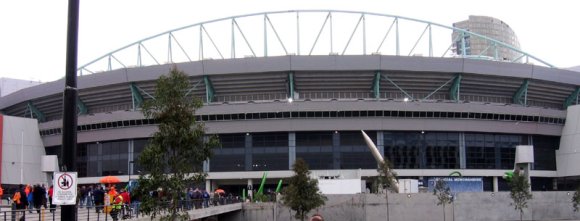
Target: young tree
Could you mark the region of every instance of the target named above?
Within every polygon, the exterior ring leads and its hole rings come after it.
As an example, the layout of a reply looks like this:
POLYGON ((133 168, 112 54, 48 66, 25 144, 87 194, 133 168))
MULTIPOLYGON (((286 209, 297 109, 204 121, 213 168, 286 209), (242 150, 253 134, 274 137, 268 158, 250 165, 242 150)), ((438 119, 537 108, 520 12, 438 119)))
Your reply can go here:
POLYGON ((509 182, 510 190, 510 196, 514 202, 510 204, 514 206, 514 209, 520 212, 520 220, 524 219, 523 218, 524 208, 527 208, 527 204, 528 200, 532 199, 533 196, 530 190, 530 185, 527 178, 523 175, 518 172, 514 172, 513 176, 509 182))
POLYGON ((446 215, 445 210, 446 204, 451 204, 453 201, 453 197, 451 193, 451 191, 444 179, 440 178, 436 179, 434 188, 433 189, 433 193, 437 198, 437 205, 442 205, 443 207, 443 215, 445 221, 446 219, 446 215))
POLYGON ((158 129, 154 134, 149 143, 139 157, 139 163, 147 173, 139 176, 139 186, 137 190, 142 197, 141 211, 154 216, 158 214, 161 208, 165 208, 170 213, 161 220, 185 220, 189 218, 186 212, 180 213, 179 202, 183 192, 187 186, 193 183, 201 183, 207 175, 202 169, 203 162, 211 156, 211 149, 220 145, 217 136, 206 137, 204 125, 195 121, 195 111, 202 106, 202 101, 198 98, 188 97, 187 92, 190 88, 188 76, 174 67, 168 75, 161 76, 157 81, 154 99, 146 101, 141 110, 147 119, 153 119, 159 124, 158 129), (162 193, 157 193, 155 198, 149 193, 158 189, 162 187, 162 193))
POLYGON ((384 159, 383 163, 380 163, 377 169, 378 175, 376 179, 376 185, 375 190, 376 188, 377 193, 381 193, 378 190, 382 188, 385 192, 386 205, 387 217, 387 221, 390 220, 389 211, 389 204, 388 193, 393 192, 398 193, 398 188, 396 178, 397 180, 397 174, 392 168, 392 164, 388 159, 384 159))
POLYGON ((293 166, 294 175, 290 178, 288 186, 283 190, 282 201, 284 205, 292 209, 295 213, 294 218, 304 221, 308 212, 325 204, 327 198, 318 190, 318 180, 309 178, 310 172, 308 166, 305 161, 301 159, 297 159, 293 166))
POLYGON ((572 202, 573 206, 575 212, 577 212, 579 211, 580 197, 580 185, 579 185, 576 190, 572 198, 572 202))

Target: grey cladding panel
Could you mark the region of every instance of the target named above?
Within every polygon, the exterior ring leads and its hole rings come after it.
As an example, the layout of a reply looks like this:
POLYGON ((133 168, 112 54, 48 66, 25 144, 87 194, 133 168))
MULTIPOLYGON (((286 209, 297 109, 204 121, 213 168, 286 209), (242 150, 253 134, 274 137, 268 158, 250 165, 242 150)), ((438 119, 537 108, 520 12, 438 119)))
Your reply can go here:
POLYGON ((5 109, 3 108, 9 107, 16 104, 30 100, 32 100, 49 95, 63 93, 65 84, 63 79, 60 80, 46 83, 20 90, 6 96, 0 98, 0 109, 5 109))
MULTIPOLYGON (((169 73, 173 65, 167 64, 165 65, 159 65, 146 67, 129 69, 127 73, 127 82, 136 82, 143 81, 154 80, 158 79, 161 75, 169 73)), ((183 69, 180 67, 183 65, 177 65, 179 69, 184 71, 184 72, 189 74, 189 73, 185 68, 183 69)))
POLYGON ((532 70, 533 66, 531 65, 521 64, 517 63, 499 62, 495 62, 498 68, 498 72, 492 74, 500 76, 510 76, 520 78, 531 78, 532 76, 532 70))
POLYGON ((363 70, 367 70, 372 71, 380 69, 380 56, 370 55, 372 56, 332 56, 336 58, 336 70, 356 70, 358 71, 363 70))
POLYGON ((80 89, 96 87, 114 84, 118 84, 118 83, 127 81, 127 73, 128 69, 119 69, 114 71, 98 73, 83 76, 78 78, 78 88, 80 89))
POLYGON ((549 68, 537 66, 534 66, 533 71, 533 78, 538 79, 549 81, 555 81, 565 83, 567 84, 580 85, 580 73, 572 71, 553 68, 549 68))
POLYGON ((244 73, 250 73, 271 72, 286 71, 290 69, 290 56, 283 56, 279 57, 255 58, 247 58, 227 60, 203 60, 204 70, 204 74, 208 75, 219 74, 244 73))
POLYGON ((309 57, 301 56, 290 56, 291 60, 291 70, 301 71, 312 70, 336 70, 336 56, 307 56, 309 57))
POLYGON ((361 130, 412 131, 453 131, 486 132, 493 131, 497 133, 537 134, 557 136, 561 135, 562 125, 551 125, 531 123, 497 122, 492 121, 470 120, 419 119, 372 118, 356 119, 345 118, 341 119, 311 119, 257 120, 244 122, 238 121, 208 122, 206 125, 208 129, 208 133, 233 133, 285 131, 308 131, 361 130))
POLYGON ((394 70, 417 71, 440 72, 445 72, 458 73, 462 71, 463 65, 463 60, 454 58, 439 58, 417 57, 391 56, 381 56, 381 70, 394 70))

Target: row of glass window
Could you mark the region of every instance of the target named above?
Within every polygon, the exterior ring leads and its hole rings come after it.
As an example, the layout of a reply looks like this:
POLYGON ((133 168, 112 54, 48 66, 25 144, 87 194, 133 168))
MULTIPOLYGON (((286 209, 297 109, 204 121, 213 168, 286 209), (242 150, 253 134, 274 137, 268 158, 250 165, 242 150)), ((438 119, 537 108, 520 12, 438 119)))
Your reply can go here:
MULTIPOLYGON (((365 117, 382 117, 405 118, 443 118, 466 119, 491 120, 502 121, 512 121, 533 122, 551 124, 565 124, 565 118, 506 114, 488 113, 460 112, 413 111, 382 110, 374 111, 332 111, 276 112, 251 113, 229 114, 200 115, 196 117, 198 121, 208 122, 215 121, 249 120, 270 119, 303 118, 342 118, 365 117)), ((81 132, 88 131, 115 128, 157 124, 154 119, 138 119, 136 120, 131 120, 107 122, 93 124, 81 125, 77 126, 77 131, 81 132)), ((62 133, 61 128, 54 128, 40 131, 41 136, 46 136, 60 134, 62 133)))
MULTIPOLYGON (((395 169, 461 169, 461 162, 460 146, 465 145, 465 169, 512 169, 515 155, 515 146, 533 144, 535 157, 534 170, 556 170, 555 151, 559 145, 559 137, 532 135, 477 133, 463 133, 464 143, 460 141, 461 133, 453 132, 382 131, 382 146, 386 160, 390 160, 395 169)), ((289 159, 292 153, 288 133, 219 134, 222 144, 230 143, 214 150, 214 154, 210 160, 209 171, 243 171, 290 170, 289 159)), ((295 132, 295 157, 304 159, 312 169, 376 169, 376 163, 359 131, 320 131, 318 132, 295 132)), ((132 140, 132 150, 129 140, 79 144, 77 148, 77 166, 80 177, 137 174, 141 171, 137 158, 147 144, 147 139, 132 140), (134 169, 129 172, 131 165, 134 169)), ((46 147, 47 155, 60 155, 60 147, 46 147)), ((377 132, 367 131, 368 136, 377 144, 377 132)))

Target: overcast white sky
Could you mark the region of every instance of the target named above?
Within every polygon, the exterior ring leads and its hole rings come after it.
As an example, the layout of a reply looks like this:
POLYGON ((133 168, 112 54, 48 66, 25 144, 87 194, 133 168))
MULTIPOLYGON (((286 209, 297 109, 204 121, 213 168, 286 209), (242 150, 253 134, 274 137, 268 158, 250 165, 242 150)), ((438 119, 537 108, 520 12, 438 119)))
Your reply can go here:
MULTIPOLYGON (((469 15, 484 15, 498 18, 509 24, 518 36, 523 50, 559 67, 568 67, 580 65, 580 29, 577 24, 580 20, 580 8, 577 1, 569 0, 534 1, 524 0, 436 0, 381 0, 213 0, 80 0, 79 66, 105 54, 140 39, 172 29, 212 19, 259 12, 300 9, 329 9, 363 11, 390 14, 426 20, 451 26, 453 22, 467 19, 469 15)), ((46 82, 58 79, 65 75, 66 24, 68 0, 0 0, 0 77, 5 77, 46 82)))

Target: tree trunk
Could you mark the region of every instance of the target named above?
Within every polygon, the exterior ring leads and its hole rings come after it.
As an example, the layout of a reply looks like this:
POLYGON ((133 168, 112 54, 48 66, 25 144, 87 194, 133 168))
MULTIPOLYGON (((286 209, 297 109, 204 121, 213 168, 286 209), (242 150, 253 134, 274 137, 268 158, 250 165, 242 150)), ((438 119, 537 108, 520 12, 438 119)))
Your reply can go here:
POLYGON ((520 221, 524 220, 523 219, 523 211, 524 210, 520 211, 520 221))
POLYGON ((386 208, 387 214, 386 218, 387 216, 387 221, 391 220, 390 219, 389 208, 388 191, 387 189, 386 196, 386 208))
POLYGON ((445 207, 445 203, 443 203, 443 213, 444 221, 446 221, 446 216, 445 207))
POLYGON ((454 201, 452 203, 452 220, 455 221, 455 213, 454 212, 455 208, 454 201))

